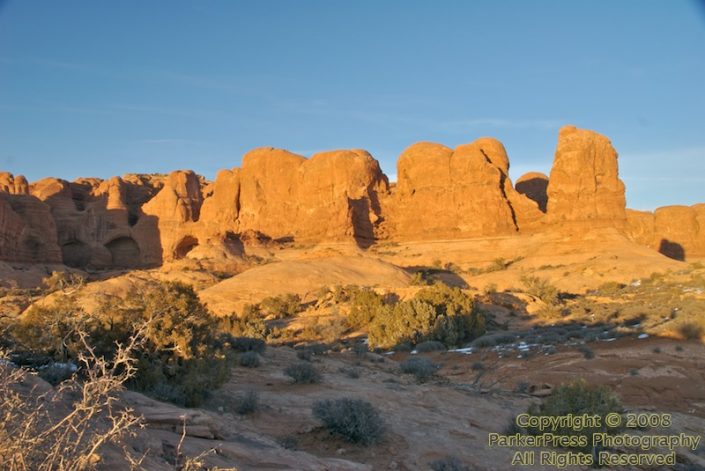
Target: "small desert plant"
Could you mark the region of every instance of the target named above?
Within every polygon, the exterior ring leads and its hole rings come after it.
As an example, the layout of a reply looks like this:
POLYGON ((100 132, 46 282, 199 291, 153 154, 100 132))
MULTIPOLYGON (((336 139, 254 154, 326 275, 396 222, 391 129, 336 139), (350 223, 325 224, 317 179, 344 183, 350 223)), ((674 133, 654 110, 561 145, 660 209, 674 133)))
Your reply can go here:
POLYGON ((285 367, 284 373, 293 379, 295 384, 310 384, 319 383, 321 380, 321 375, 313 365, 307 362, 299 362, 285 367))
POLYGON ((425 286, 429 284, 428 277, 428 275, 423 271, 418 271, 413 274, 411 278, 410 283, 412 286, 425 286))
POLYGON ((444 458, 433 461, 429 463, 430 469, 433 471, 470 471, 470 468, 462 463, 460 460, 453 456, 449 456, 444 458))
POLYGON ((488 268, 487 271, 489 272, 506 270, 511 264, 511 262, 506 260, 503 258, 496 258, 488 268))
POLYGON ((269 333, 263 314, 256 306, 248 304, 244 306, 242 314, 238 316, 234 314, 224 317, 220 321, 220 329, 237 337, 246 337, 258 339, 265 339, 269 333))
POLYGON ((558 302, 558 289, 549 283, 549 281, 535 276, 522 276, 521 281, 529 295, 536 297, 548 305, 552 305, 558 302))
POLYGON ((446 346, 442 342, 429 340, 430 341, 425 341, 420 343, 416 345, 416 351, 420 353, 432 352, 439 351, 446 351, 446 346))
POLYGON ((489 283, 483 288, 483 293, 488 296, 497 293, 498 288, 496 283, 489 283))
POLYGON ((595 354, 593 350, 587 346, 583 345, 578 348, 578 351, 582 353, 585 359, 591 359, 595 358, 595 354))
POLYGON ((301 309, 301 298, 295 294, 281 294, 283 295, 268 297, 264 299, 259 303, 262 313, 266 316, 272 316, 277 319, 287 318, 292 317, 298 313, 301 309))
POLYGON ((249 368, 256 368, 260 366, 260 357, 258 353, 254 351, 249 351, 239 355, 238 362, 241 366, 249 368))
POLYGON ((367 344, 363 342, 358 342, 353 345, 353 350, 358 357, 362 358, 366 357, 369 352, 369 348, 367 344))
POLYGON ((265 341, 259 338, 243 337, 231 337, 229 342, 231 349, 237 352, 247 352, 252 351, 256 352, 260 354, 264 353, 266 346, 265 341))
POLYGON ((701 339, 704 333, 705 333, 702 326, 694 322, 684 322, 678 326, 677 330, 681 337, 686 340, 697 340, 701 339))
POLYGON ((358 379, 360 376, 360 369, 356 368, 342 367, 339 371, 344 374, 349 378, 354 379, 358 379))
POLYGON ((358 399, 342 398, 344 399, 317 401, 312 407, 313 416, 320 420, 329 432, 342 438, 347 441, 364 445, 374 444, 382 439, 384 432, 384 426, 378 412, 369 402, 358 399))
POLYGON ((241 415, 246 415, 251 414, 255 412, 259 409, 259 396, 257 392, 252 390, 249 390, 242 395, 236 399, 235 408, 235 412, 241 415))
POLYGON ((406 360, 400 364, 401 373, 414 375, 419 382, 425 382, 434 376, 439 367, 438 365, 423 357, 413 357, 406 360))

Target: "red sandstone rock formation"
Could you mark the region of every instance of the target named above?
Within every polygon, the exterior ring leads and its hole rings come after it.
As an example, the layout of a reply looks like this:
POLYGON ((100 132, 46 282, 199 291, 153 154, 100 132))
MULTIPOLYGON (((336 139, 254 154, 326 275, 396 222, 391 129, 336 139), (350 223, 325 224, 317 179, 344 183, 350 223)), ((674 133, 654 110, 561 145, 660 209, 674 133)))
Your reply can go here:
POLYGON ((618 175, 617 154, 608 138, 592 131, 579 129, 572 126, 566 126, 560 129, 558 143, 547 189, 547 210, 548 220, 555 224, 578 223, 589 223, 590 227, 605 226, 624 227, 626 219, 625 187, 618 175))
POLYGON ((33 196, 29 195, 29 187, 26 179, 22 176, 15 177, 8 173, 1 173, 0 178, 0 260, 35 263, 33 262, 61 263, 61 255, 57 242, 56 227, 50 213, 49 207, 33 196))
POLYGON ((415 144, 406 149, 401 155, 398 162, 398 181, 394 193, 383 201, 383 214, 388 221, 388 231, 392 238, 418 238, 486 236, 515 233, 524 225, 530 226, 542 217, 536 204, 514 190, 508 177, 509 162, 503 145, 495 139, 483 138, 469 144, 458 146, 454 151, 443 145, 425 142, 415 144))
POLYGON ((705 204, 698 204, 693 206, 670 206, 658 208, 653 212, 627 210, 627 235, 636 242, 654 249, 671 258, 679 260, 685 260, 690 257, 705 257, 705 204))
POLYGON ((127 175, 106 180, 86 178, 70 182, 50 177, 29 185, 23 177, 0 172, 0 260, 35 262, 59 262, 78 267, 131 267, 151 265, 184 257, 203 258, 240 256, 245 244, 274 240, 310 243, 333 241, 355 241, 364 247, 379 239, 414 239, 482 237, 555 229, 565 224, 583 227, 615 227, 636 241, 676 258, 705 255, 705 206, 659 208, 654 214, 625 210, 624 186, 618 176, 617 154, 607 138, 596 133, 569 126, 561 129, 550 180, 544 174, 526 173, 513 187, 508 176, 509 160, 503 145, 495 139, 482 138, 453 150, 442 145, 424 142, 409 146, 398 159, 398 184, 391 189, 378 164, 365 150, 341 150, 317 154, 309 159, 280 149, 258 148, 244 155, 242 169, 222 170, 211 184, 191 171, 175 171, 168 175, 127 175))

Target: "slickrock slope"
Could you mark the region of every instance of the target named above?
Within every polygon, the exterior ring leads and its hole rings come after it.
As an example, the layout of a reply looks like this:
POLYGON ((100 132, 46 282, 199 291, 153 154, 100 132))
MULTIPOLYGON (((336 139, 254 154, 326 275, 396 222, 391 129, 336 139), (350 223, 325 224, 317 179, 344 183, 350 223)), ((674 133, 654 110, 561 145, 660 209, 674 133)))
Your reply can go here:
POLYGON ((353 242, 364 249, 379 240, 404 241, 505 236, 558 230, 567 235, 586 228, 614 228, 635 241, 677 259, 705 255, 705 206, 659 208, 653 215, 626 210, 624 185, 618 175, 618 156, 609 139, 595 132, 568 126, 561 128, 550 178, 534 172, 521 177, 514 188, 508 176, 509 160, 504 146, 496 139, 482 138, 454 149, 427 141, 414 144, 401 153, 398 163, 398 183, 391 188, 377 161, 364 150, 342 150, 320 153, 308 159, 284 150, 264 147, 246 153, 241 167, 219 172, 215 182, 208 182, 188 169, 165 175, 126 175, 105 180, 86 178, 71 182, 49 177, 29 185, 25 179, 0 172, 0 261, 60 263, 81 268, 126 268, 157 265, 186 257, 194 259, 239 259, 251 243, 298 244, 353 242))
POLYGON ((591 228, 601 225, 615 227, 624 227, 626 220, 625 186, 618 176, 617 154, 608 138, 592 131, 578 129, 572 126, 566 126, 560 129, 557 149, 547 188, 548 203, 547 210, 549 221, 556 224, 575 223, 589 223, 591 228))

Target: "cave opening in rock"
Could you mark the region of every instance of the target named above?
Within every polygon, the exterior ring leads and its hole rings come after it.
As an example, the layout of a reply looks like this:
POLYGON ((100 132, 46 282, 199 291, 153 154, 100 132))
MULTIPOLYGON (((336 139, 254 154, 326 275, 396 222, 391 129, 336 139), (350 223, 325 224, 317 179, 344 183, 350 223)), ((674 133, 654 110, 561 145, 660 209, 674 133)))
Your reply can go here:
POLYGON ((174 259, 181 259, 185 257, 189 252, 199 245, 198 239, 192 236, 185 236, 177 245, 174 251, 174 259))
POLYGON ((91 257, 90 248, 87 244, 77 240, 71 240, 61 245, 62 259, 64 264, 71 267, 78 268, 84 267, 88 265, 91 257))
POLYGON ((133 238, 125 236, 114 239, 106 244, 105 247, 110 251, 112 258, 112 265, 116 267, 132 267, 140 265, 140 250, 138 245, 133 238))

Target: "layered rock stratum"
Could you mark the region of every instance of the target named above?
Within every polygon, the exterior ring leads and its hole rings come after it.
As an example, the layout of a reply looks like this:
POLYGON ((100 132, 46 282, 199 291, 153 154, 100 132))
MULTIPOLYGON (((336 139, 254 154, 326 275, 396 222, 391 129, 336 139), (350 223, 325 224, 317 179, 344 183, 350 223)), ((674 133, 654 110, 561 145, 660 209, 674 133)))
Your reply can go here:
POLYGON ((154 266, 181 258, 240 257, 249 243, 302 244, 353 242, 364 249, 378 242, 492 237, 581 228, 613 228, 633 241, 677 260, 705 256, 705 205, 663 207, 651 213, 626 209, 625 188, 618 171, 618 155, 608 138, 595 132, 568 126, 561 128, 550 177, 534 172, 522 176, 514 186, 509 177, 509 158, 501 141, 486 137, 452 149, 441 144, 426 142, 415 143, 402 152, 397 163, 398 182, 390 185, 378 162, 365 150, 338 150, 320 153, 308 158, 280 149, 265 147, 252 150, 243 157, 242 167, 220 171, 212 183, 189 170, 177 170, 168 175, 128 175, 106 179, 84 178, 71 182, 51 177, 30 184, 23 176, 0 172, 0 260, 18 263, 62 263, 71 267, 103 269, 154 266))

